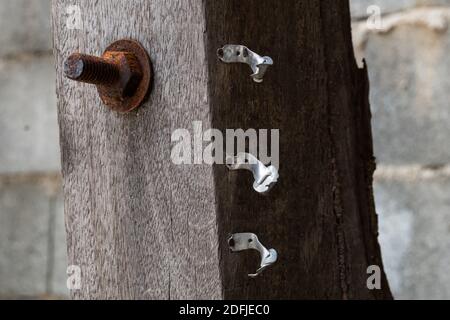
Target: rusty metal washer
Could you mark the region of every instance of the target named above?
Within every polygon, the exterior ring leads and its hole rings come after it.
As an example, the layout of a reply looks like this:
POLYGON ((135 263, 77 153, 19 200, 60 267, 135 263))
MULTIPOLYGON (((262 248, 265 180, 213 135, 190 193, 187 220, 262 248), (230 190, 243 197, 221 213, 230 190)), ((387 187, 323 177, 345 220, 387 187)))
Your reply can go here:
POLYGON ((101 99, 105 105, 116 111, 123 113, 129 112, 137 108, 147 99, 151 89, 152 75, 151 63, 150 58, 143 46, 137 41, 128 39, 124 39, 115 42, 108 46, 104 52, 101 58, 78 53, 74 53, 66 60, 64 68, 66 77, 73 80, 86 83, 95 84, 101 99))

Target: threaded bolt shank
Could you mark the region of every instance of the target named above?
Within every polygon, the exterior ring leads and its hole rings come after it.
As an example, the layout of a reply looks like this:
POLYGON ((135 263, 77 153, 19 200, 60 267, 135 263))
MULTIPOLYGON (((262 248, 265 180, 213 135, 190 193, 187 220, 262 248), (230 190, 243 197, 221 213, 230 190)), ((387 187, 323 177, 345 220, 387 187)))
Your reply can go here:
POLYGON ((98 85, 110 85, 115 83, 120 77, 120 70, 118 66, 102 58, 78 53, 74 53, 65 61, 64 70, 65 75, 70 79, 81 82, 98 85))

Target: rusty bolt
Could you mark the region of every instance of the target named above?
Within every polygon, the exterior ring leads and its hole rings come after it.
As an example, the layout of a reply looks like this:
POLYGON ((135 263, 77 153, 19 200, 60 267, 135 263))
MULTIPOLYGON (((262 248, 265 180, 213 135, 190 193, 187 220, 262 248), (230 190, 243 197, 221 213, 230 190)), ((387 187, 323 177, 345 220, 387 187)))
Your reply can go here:
POLYGON ((64 68, 65 76, 72 80, 96 85, 100 96, 104 104, 117 111, 122 112, 128 112, 140 106, 148 96, 150 90, 151 80, 151 64, 149 56, 143 47, 137 42, 133 40, 120 40, 110 45, 105 51, 102 57, 97 57, 79 53, 75 53, 69 56, 65 62, 64 68))

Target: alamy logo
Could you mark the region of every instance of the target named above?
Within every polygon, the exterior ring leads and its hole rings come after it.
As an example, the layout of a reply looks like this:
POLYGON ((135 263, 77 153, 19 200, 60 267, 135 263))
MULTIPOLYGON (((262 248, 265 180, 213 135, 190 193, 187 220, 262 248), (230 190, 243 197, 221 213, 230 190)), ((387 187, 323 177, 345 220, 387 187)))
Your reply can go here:
POLYGON ((367 288, 370 290, 381 290, 381 269, 380 267, 376 265, 371 265, 373 266, 369 266, 367 270, 367 274, 371 276, 367 279, 367 288))
POLYGON ((367 13, 369 16, 367 20, 367 28, 370 30, 382 30, 383 28, 382 12, 380 7, 376 5, 372 5, 367 8, 367 13))
POLYGON ((66 283, 69 290, 80 290, 81 288, 81 268, 78 266, 74 265, 67 267, 67 272, 68 278, 66 283))
POLYGON ((224 133, 217 129, 209 129, 203 132, 203 125, 201 121, 194 121, 192 131, 185 129, 177 129, 172 133, 171 140, 173 144, 171 154, 171 159, 173 163, 177 165, 224 164, 230 164, 230 160, 236 155, 247 152, 255 156, 260 161, 266 165, 270 163, 275 167, 279 169, 279 129, 271 129, 269 134, 269 129, 262 129, 258 130, 252 129, 245 130, 241 129, 226 129, 224 133))
POLYGON ((81 30, 82 28, 82 23, 81 10, 79 6, 77 5, 71 5, 66 7, 66 13, 67 17, 66 22, 66 27, 70 30, 81 30))

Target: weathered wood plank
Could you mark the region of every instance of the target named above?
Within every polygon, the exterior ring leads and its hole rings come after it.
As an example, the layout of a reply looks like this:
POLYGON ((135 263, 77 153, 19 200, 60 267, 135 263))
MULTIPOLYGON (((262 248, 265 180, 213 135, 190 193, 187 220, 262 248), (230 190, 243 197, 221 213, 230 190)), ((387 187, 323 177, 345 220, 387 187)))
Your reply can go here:
POLYGON ((125 1, 121 0, 97 1, 80 0, 74 1, 55 0, 53 4, 58 101, 64 183, 66 218, 70 264, 82 267, 83 289, 73 294, 75 298, 197 299, 222 297, 218 260, 218 241, 212 168, 207 166, 175 166, 170 161, 171 133, 175 128, 190 128, 194 120, 204 121, 205 129, 210 124, 207 92, 207 71, 205 62, 203 5, 201 1, 125 1), (150 52, 154 69, 154 89, 148 103, 137 112, 119 116, 102 105, 94 87, 68 81, 62 77, 63 60, 71 53, 76 51, 99 55, 108 44, 122 38, 138 39, 150 52), (69 30, 66 26, 66 9, 69 4, 80 6, 83 23, 83 30, 69 30))
POLYGON ((382 265, 376 235, 377 226, 371 187, 372 183, 373 156, 368 99, 368 81, 364 70, 358 70, 353 56, 348 1, 272 1, 268 0, 242 1, 220 0, 206 3, 210 89, 213 126, 219 128, 280 128, 280 181, 268 196, 263 198, 243 188, 248 177, 216 168, 216 191, 219 204, 219 232, 222 242, 229 231, 250 231, 261 235, 262 239, 279 251, 280 261, 272 270, 256 281, 245 277, 255 260, 229 255, 226 248, 222 248, 221 257, 223 264, 225 298, 319 299, 328 298, 389 298, 390 294, 386 279, 383 277, 383 290, 369 291, 366 285, 368 265, 382 265), (224 43, 243 43, 260 53, 270 55, 276 62, 261 86, 248 81, 245 69, 220 65, 214 62, 214 50, 224 43))

